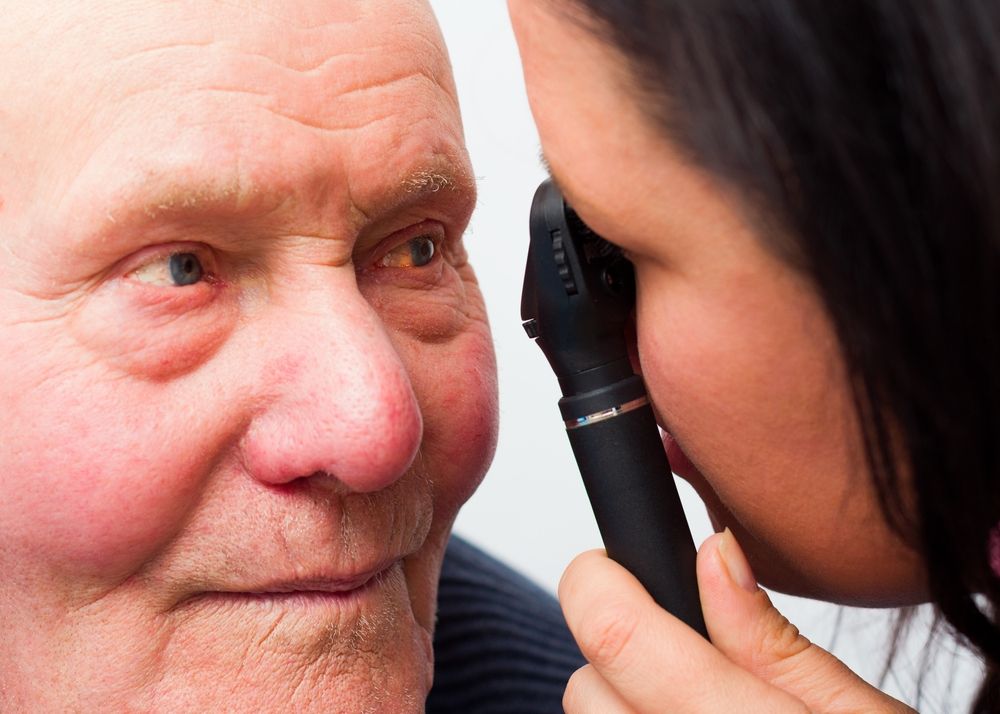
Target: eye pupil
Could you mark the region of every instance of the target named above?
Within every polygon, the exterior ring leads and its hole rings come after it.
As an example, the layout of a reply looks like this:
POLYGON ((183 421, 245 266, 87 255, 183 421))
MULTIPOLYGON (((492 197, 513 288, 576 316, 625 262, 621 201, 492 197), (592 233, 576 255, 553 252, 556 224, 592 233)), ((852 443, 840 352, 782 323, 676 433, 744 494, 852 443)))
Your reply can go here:
POLYGON ((191 253, 179 253, 170 256, 169 265, 171 278, 175 285, 180 286, 186 286, 198 283, 204 277, 204 270, 198 257, 191 253))

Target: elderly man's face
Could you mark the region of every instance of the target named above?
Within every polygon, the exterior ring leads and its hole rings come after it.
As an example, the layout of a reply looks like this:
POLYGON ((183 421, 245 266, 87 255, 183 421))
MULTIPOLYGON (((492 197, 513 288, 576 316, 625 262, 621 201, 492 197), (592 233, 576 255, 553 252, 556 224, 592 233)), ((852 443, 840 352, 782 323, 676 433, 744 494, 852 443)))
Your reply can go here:
POLYGON ((495 439, 494 364, 483 305, 460 241, 475 197, 447 57, 429 9, 422 2, 366 0, 4 3, 0 67, 0 307, 0 710, 236 710, 419 711, 430 680, 437 573, 452 518, 486 469, 495 439))

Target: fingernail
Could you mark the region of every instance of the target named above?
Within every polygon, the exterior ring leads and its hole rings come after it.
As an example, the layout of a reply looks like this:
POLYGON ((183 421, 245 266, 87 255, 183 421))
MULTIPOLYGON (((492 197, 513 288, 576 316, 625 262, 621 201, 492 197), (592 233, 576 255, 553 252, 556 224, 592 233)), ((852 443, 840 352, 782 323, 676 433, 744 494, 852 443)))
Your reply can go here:
POLYGON ((723 533, 718 546, 718 551, 733 581, 746 591, 752 593, 758 591, 758 586, 750 566, 741 548, 730 530, 726 528, 723 533))

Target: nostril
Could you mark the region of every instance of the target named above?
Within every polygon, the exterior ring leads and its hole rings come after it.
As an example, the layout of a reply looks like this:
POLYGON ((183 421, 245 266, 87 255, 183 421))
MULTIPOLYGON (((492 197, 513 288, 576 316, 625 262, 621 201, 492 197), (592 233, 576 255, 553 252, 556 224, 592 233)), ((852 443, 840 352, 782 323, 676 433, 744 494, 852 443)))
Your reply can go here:
POLYGON ((289 487, 316 490, 317 489, 329 495, 340 496, 346 496, 353 492, 343 481, 335 476, 332 472, 325 470, 316 470, 310 474, 296 479, 288 484, 289 487))

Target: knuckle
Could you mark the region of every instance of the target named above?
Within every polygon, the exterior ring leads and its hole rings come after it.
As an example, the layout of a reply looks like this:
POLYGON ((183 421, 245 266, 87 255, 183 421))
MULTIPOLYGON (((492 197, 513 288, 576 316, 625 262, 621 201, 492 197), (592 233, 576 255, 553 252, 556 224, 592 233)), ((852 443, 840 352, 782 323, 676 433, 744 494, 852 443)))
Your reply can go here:
POLYGON ((633 640, 639 628, 639 619, 634 610, 625 603, 614 601, 609 601, 591 609, 584 616, 581 621, 579 644, 589 661, 601 668, 613 667, 621 664, 629 645, 633 640))
POLYGON ((801 634, 798 628, 776 610, 772 608, 761 623, 762 632, 759 641, 759 656, 762 660, 761 664, 768 665, 795 658, 810 648, 812 644, 806 637, 801 634))

